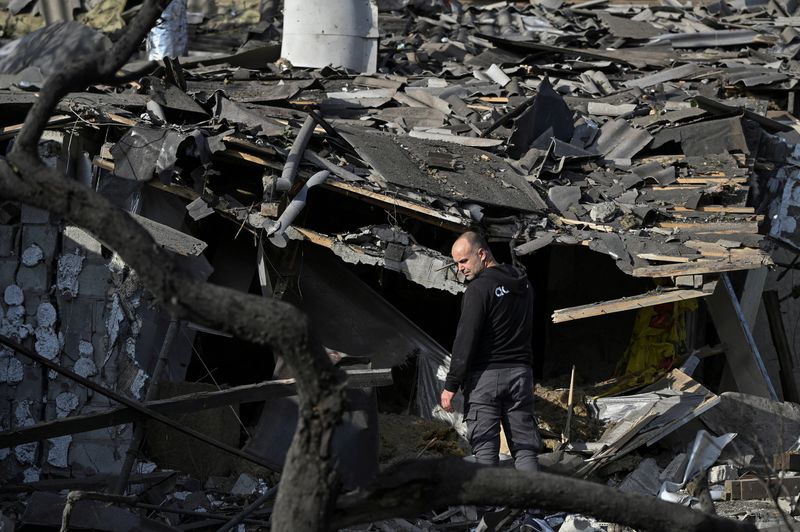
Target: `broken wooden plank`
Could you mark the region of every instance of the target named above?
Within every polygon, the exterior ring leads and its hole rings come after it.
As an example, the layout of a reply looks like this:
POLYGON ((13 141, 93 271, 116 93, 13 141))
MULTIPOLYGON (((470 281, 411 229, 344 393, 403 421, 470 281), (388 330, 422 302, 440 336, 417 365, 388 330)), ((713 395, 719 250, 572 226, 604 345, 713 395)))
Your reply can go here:
POLYGON ((552 316, 553 323, 559 323, 579 319, 648 307, 666 303, 709 296, 714 290, 716 283, 711 281, 705 285, 702 290, 688 289, 669 289, 602 302, 555 310, 552 316))
POLYGON ((706 206, 700 206, 694 209, 678 206, 672 207, 671 210, 678 212, 694 212, 709 213, 732 214, 755 214, 755 207, 746 207, 718 205, 708 205, 706 206))
POLYGON ((706 223, 700 222, 663 222, 658 224, 658 227, 665 229, 676 229, 688 232, 701 231, 719 233, 725 232, 746 233, 758 233, 758 222, 710 222, 706 223))
MULTIPOLYGON (((295 379, 285 379, 240 386, 230 389, 211 392, 202 392, 141 403, 144 407, 163 415, 173 415, 212 409, 227 405, 258 402, 273 398, 290 396, 296 393, 295 379)), ((129 407, 117 407, 102 412, 62 418, 0 432, 0 448, 12 447, 24 443, 93 430, 132 422, 143 418, 140 413, 129 407)), ((391 369, 380 369, 376 370, 347 370, 347 386, 353 388, 388 386, 392 383, 391 369)))
POLYGON ((635 277, 674 277, 680 275, 689 275, 718 273, 732 271, 753 269, 772 264, 771 257, 760 250, 756 253, 749 253, 740 256, 736 255, 718 259, 698 260, 691 262, 637 267, 633 268, 631 275, 635 277))
MULTIPOLYGON (((69 115, 57 115, 50 118, 47 122, 45 128, 53 127, 65 124, 71 121, 77 121, 77 118, 69 115)), ((22 123, 3 127, 0 127, 0 140, 9 138, 14 136, 22 129, 23 125, 22 123)))
POLYGON ((698 257, 673 256, 656 254, 652 253, 639 253, 636 257, 646 260, 657 262, 684 263, 689 262, 698 257))
POLYGON ((744 177, 741 178, 737 177, 725 177, 709 176, 706 177, 677 178, 676 181, 679 184, 686 184, 690 185, 699 184, 728 185, 736 185, 747 184, 748 178, 744 177))

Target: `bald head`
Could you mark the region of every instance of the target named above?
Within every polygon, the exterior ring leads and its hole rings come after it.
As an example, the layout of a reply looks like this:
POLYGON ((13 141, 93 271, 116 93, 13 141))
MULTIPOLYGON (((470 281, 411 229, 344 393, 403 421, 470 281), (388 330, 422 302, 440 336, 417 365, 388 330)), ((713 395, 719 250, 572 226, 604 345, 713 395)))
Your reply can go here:
POLYGON ((459 272, 463 274, 466 280, 470 281, 477 275, 486 268, 495 266, 496 263, 486 240, 483 236, 473 231, 468 231, 459 236, 454 243, 452 247, 451 254, 459 272))

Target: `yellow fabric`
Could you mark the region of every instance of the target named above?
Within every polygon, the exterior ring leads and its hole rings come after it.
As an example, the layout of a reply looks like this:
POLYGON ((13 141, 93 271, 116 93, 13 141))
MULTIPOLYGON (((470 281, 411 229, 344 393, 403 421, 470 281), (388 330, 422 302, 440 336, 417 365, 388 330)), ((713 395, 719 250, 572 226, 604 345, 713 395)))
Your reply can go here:
POLYGON ((638 310, 629 344, 616 369, 616 374, 623 377, 619 383, 602 395, 611 395, 634 387, 652 383, 676 365, 682 354, 686 352, 686 314, 697 309, 697 301, 692 299, 642 308, 638 310))

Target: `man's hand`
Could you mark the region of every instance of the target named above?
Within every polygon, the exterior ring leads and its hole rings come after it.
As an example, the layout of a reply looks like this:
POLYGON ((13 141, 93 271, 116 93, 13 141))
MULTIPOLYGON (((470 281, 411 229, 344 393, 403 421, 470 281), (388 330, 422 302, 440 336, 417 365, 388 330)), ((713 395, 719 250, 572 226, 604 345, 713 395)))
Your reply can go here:
POLYGON ((451 413, 455 410, 452 404, 452 400, 455 394, 455 393, 447 390, 443 390, 441 394, 440 404, 443 409, 447 412, 451 413))

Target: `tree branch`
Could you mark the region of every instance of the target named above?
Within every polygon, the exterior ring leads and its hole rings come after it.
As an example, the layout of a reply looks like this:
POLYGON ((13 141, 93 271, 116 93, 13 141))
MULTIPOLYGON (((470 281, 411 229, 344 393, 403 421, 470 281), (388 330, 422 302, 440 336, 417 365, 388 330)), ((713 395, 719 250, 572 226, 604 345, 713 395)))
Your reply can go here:
POLYGON ((10 160, 16 164, 16 154, 23 152, 34 154, 47 121, 54 111, 59 101, 70 92, 98 82, 112 82, 116 73, 139 47, 146 34, 151 29, 170 0, 146 0, 139 12, 119 39, 112 46, 110 50, 101 52, 77 61, 59 72, 47 77, 38 98, 28 113, 23 126, 9 156, 10 160))
POLYGON ((543 473, 527 473, 511 469, 489 468, 467 463, 460 459, 447 458, 398 464, 382 473, 372 487, 366 491, 341 497, 331 525, 336 528, 398 516, 412 517, 433 509, 453 505, 497 505, 516 508, 530 508, 577 513, 640 529, 656 532, 755 532, 756 528, 751 524, 707 514, 649 496, 625 493, 601 484, 543 473))

